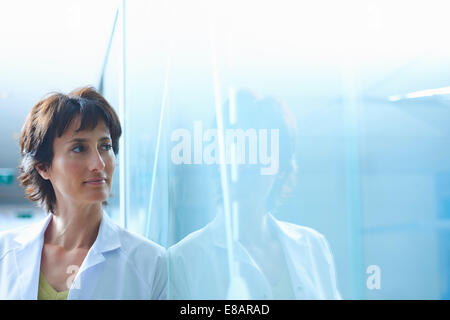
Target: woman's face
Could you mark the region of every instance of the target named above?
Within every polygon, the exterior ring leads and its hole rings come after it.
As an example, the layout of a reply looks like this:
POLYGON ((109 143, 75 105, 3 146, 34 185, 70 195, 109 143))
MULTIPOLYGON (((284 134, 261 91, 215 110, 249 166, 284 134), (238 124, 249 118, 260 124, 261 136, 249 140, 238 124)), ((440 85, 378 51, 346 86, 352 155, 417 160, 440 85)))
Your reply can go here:
POLYGON ((75 117, 61 137, 56 137, 53 143, 53 151, 54 155, 50 168, 40 175, 50 180, 55 191, 57 204, 61 201, 66 202, 75 202, 81 204, 86 204, 105 201, 108 197, 110 193, 115 165, 115 155, 112 148, 112 142, 109 131, 103 120, 99 120, 94 130, 87 130, 76 132, 80 125, 80 117, 75 117))

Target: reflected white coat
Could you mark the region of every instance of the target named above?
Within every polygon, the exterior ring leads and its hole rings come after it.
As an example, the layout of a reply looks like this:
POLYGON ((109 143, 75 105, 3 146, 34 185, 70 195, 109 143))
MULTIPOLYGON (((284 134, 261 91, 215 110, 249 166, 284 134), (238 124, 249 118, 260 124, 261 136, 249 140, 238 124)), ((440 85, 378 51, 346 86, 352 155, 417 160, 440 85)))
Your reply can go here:
MULTIPOLYGON (((118 226, 103 212, 102 218, 97 238, 85 258, 69 290, 68 299, 165 299, 167 295, 167 266, 165 248, 145 238, 131 233, 118 226)), ((0 299, 22 299, 33 300, 37 299, 41 257, 45 231, 52 218, 50 213, 46 218, 39 222, 28 226, 6 231, 0 232, 0 299)))
MULTIPOLYGON (((228 292, 230 281, 228 262, 229 253, 227 249, 223 216, 219 216, 204 228, 190 234, 168 250, 169 264, 169 299, 224 299, 229 298, 228 292)), ((269 214, 268 223, 277 236, 283 251, 289 274, 290 281, 295 299, 341 299, 337 286, 333 257, 325 237, 314 229, 276 220, 273 216, 269 214)), ((244 247, 237 241, 234 249, 235 262, 239 265, 240 275, 248 289, 249 299, 274 299, 272 289, 266 277, 244 247)))

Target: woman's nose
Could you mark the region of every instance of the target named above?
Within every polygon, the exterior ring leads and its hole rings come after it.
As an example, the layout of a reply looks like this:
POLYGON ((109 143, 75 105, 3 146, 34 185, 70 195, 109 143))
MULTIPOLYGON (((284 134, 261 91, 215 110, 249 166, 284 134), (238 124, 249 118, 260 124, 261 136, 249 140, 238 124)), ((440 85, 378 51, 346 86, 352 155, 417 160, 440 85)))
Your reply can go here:
POLYGON ((95 153, 94 151, 92 157, 91 155, 90 164, 90 170, 93 171, 100 171, 104 169, 105 167, 105 163, 101 155, 97 150, 95 153))

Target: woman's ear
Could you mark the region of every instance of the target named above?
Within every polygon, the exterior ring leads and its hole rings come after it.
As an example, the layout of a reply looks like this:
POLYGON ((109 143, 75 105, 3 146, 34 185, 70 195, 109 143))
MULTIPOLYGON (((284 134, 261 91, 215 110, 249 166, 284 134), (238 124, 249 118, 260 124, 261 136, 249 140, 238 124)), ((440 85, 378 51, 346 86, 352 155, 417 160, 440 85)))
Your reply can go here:
POLYGON ((43 179, 45 180, 49 180, 49 173, 48 166, 44 164, 40 163, 35 165, 35 168, 43 179))

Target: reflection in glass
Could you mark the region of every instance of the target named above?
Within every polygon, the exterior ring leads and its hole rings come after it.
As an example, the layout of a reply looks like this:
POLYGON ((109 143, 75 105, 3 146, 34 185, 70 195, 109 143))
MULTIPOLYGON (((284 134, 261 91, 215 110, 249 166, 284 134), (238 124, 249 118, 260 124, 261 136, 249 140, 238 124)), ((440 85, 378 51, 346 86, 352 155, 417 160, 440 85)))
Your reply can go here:
POLYGON ((173 299, 338 299, 340 295, 337 289, 333 258, 325 238, 313 229, 278 220, 273 216, 282 202, 287 196, 295 180, 296 166, 294 151, 295 123, 289 109, 274 99, 258 97, 247 90, 240 90, 226 102, 223 112, 223 157, 217 156, 220 152, 217 142, 220 133, 213 129, 205 131, 205 136, 212 136, 210 148, 204 148, 203 159, 226 167, 226 178, 219 175, 218 166, 211 166, 213 183, 217 186, 218 203, 216 217, 203 228, 190 234, 169 249, 170 285, 169 296, 173 299), (230 211, 224 210, 223 193, 228 193, 230 211), (225 191, 221 186, 229 187, 225 191))

